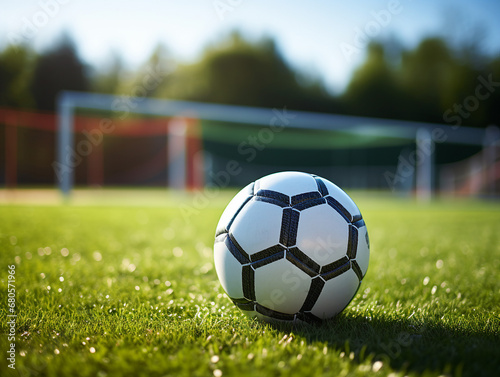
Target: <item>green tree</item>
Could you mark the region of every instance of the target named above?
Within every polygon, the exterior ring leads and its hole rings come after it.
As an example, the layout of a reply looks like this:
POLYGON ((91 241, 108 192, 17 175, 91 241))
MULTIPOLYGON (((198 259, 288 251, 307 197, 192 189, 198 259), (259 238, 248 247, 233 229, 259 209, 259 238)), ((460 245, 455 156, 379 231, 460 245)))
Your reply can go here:
POLYGON ((438 38, 429 38, 422 41, 415 50, 403 52, 401 68, 399 75, 402 87, 411 98, 414 105, 414 110, 408 109, 408 114, 412 119, 430 122, 442 122, 442 107, 448 105, 450 100, 445 98, 446 87, 452 85, 456 82, 458 71, 453 75, 455 65, 451 51, 443 40, 438 38))
POLYGON ((290 108, 320 111, 334 111, 334 101, 323 87, 319 80, 306 80, 284 60, 273 40, 266 38, 254 43, 249 42, 238 33, 233 33, 226 39, 207 48, 198 62, 193 64, 180 66, 165 82, 158 94, 164 97, 209 102, 240 105, 271 107, 279 107, 286 106, 290 108))
POLYGON ((75 46, 68 36, 63 36, 61 42, 51 49, 41 55, 37 61, 33 76, 31 86, 37 109, 53 111, 56 105, 56 99, 59 93, 63 90, 67 90, 84 91, 88 89, 89 85, 85 66, 78 56, 75 46))
POLYGON ((408 101, 405 94, 400 88, 395 69, 387 62, 384 46, 380 43, 373 42, 368 45, 366 60, 354 73, 342 98, 348 112, 355 115, 369 116, 389 118, 405 118, 405 111, 408 107, 408 101))
POLYGON ((32 77, 33 69, 36 56, 34 52, 29 47, 22 45, 17 46, 10 46, 0 53, 0 106, 15 107, 33 107, 33 98, 30 89, 30 81, 32 77))
POLYGON ((117 94, 123 80, 124 70, 124 66, 123 62, 121 58, 118 54, 113 54, 110 59, 108 65, 103 68, 97 69, 95 70, 90 82, 90 86, 91 90, 98 93, 113 94, 117 94))

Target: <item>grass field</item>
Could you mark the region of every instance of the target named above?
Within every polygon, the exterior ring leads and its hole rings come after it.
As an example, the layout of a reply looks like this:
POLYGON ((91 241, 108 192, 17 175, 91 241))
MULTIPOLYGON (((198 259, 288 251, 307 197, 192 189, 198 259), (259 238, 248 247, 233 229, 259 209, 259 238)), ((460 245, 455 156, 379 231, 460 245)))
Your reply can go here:
POLYGON ((68 204, 0 204, 1 347, 0 374, 6 376, 337 376, 355 375, 428 376, 434 375, 500 376, 500 204, 495 202, 447 201, 423 205, 374 193, 351 193, 366 219, 372 248, 369 270, 356 297, 341 315, 323 325, 281 326, 262 323, 246 318, 226 297, 217 279, 212 260, 212 249, 215 226, 224 207, 235 192, 225 192, 210 200, 143 190, 121 196, 111 195, 92 202, 92 195, 68 204), (15 265, 16 310, 15 371, 8 368, 7 282, 9 265, 15 265), (194 202, 199 208, 187 215, 194 202))

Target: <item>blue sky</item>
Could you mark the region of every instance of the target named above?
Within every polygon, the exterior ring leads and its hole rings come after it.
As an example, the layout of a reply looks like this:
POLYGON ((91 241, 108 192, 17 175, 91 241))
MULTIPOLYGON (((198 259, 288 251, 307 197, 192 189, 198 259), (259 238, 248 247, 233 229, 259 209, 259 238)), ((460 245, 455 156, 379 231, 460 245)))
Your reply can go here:
POLYGON ((76 40, 81 57, 88 63, 95 66, 106 64, 113 52, 120 54, 126 63, 133 67, 145 61, 158 43, 162 43, 178 58, 184 61, 194 61, 207 45, 235 29, 243 30, 251 39, 267 35, 275 38, 282 53, 294 66, 321 76, 331 92, 339 92, 344 88, 356 66, 362 61, 366 33, 378 38, 396 38, 410 48, 425 36, 439 34, 461 40, 468 38, 482 28, 481 48, 488 53, 500 53, 500 0, 478 0, 474 2, 461 0, 399 0, 381 1, 355 0, 350 2, 329 0, 306 1, 292 0, 284 1, 266 0, 161 0, 130 1, 106 0, 24 0, 20 1, 0 0, 0 47, 19 40, 28 41, 39 51, 48 46, 65 30, 76 40))

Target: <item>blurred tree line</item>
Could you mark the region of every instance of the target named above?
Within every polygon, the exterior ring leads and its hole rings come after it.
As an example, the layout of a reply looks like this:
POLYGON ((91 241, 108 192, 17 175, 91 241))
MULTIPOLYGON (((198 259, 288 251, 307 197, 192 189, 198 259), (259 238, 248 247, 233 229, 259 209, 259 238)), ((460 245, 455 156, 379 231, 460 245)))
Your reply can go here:
POLYGON ((159 46, 143 66, 133 71, 126 68, 119 56, 114 56, 106 67, 89 67, 79 58, 77 48, 67 35, 51 48, 39 54, 26 45, 9 46, 0 52, 0 107, 28 108, 54 112, 57 94, 62 90, 91 91, 124 95, 144 95, 152 97, 266 107, 285 107, 292 109, 441 123, 451 122, 453 115, 460 114, 465 125, 481 127, 500 123, 500 56, 485 56, 471 46, 453 47, 442 38, 426 38, 412 50, 390 42, 373 42, 368 46, 364 62, 357 68, 344 92, 338 96, 329 93, 318 74, 298 70, 285 60, 273 40, 268 37, 252 43, 236 32, 224 39, 207 47, 197 62, 187 64, 174 61, 164 46, 159 46), (157 83, 145 85, 144 78, 151 70, 156 71, 157 83))

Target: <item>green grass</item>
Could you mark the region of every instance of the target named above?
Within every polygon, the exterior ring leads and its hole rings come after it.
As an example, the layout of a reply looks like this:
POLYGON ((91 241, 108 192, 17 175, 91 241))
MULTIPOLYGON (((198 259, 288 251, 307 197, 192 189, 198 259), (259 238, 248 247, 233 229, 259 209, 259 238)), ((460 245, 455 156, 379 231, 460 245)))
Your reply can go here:
MULTIPOLYGON (((123 198, 109 205, 107 200, 63 205, 0 205, 0 212, 1 346, 0 375, 67 376, 216 376, 294 376, 438 375, 491 376, 500 375, 499 305, 500 301, 500 204, 465 201, 440 202, 429 205, 418 205, 410 201, 391 199, 380 194, 354 193, 353 197, 363 212, 369 230, 372 249, 369 271, 357 295, 343 313, 322 325, 276 326, 248 319, 227 299, 217 279, 212 260, 213 231, 225 204, 235 193, 223 192, 214 199, 204 202, 197 198, 198 209, 186 219, 178 208, 194 203, 191 197, 169 195, 131 205, 123 198), (16 372, 7 368, 7 265, 16 264, 17 320, 16 349, 16 372)), ((149 196, 147 190, 135 194, 149 196)))

